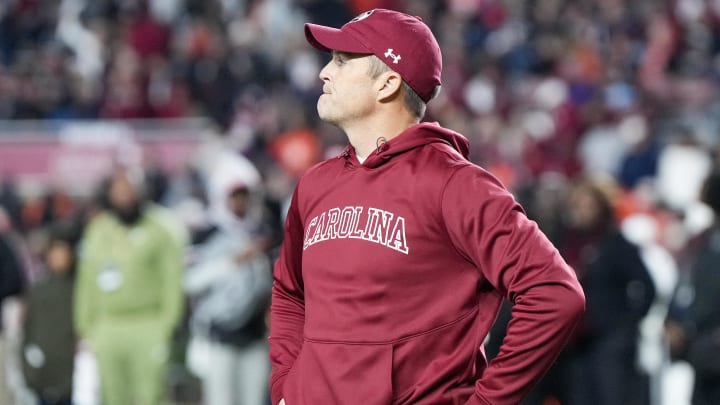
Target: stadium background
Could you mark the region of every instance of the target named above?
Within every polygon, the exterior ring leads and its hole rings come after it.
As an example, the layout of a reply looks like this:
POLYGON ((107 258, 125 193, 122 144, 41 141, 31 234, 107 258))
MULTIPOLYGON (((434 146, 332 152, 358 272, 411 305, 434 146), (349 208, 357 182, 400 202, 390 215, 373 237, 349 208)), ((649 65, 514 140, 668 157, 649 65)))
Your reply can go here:
MULTIPOLYGON (((616 216, 643 250, 658 291, 654 308, 644 322, 639 364, 650 374, 653 404, 683 404, 693 374, 684 364, 670 363, 663 345, 662 320, 678 276, 673 256, 713 221, 711 211, 697 200, 701 184, 716 163, 719 134, 720 2, 714 0, 632 1, 620 0, 433 0, 292 0, 1 0, 0 5, 0 181, 1 228, 16 240, 30 283, 40 275, 39 254, 49 225, 61 218, 83 223, 94 207, 98 184, 116 164, 142 166, 151 185, 152 198, 172 209, 191 228, 205 220, 203 170, 218 150, 232 150, 249 158, 261 171, 267 203, 279 221, 297 178, 314 162, 337 155, 347 141, 339 130, 317 120, 315 102, 322 89, 316 74, 327 59, 306 45, 301 28, 305 21, 338 27, 363 10, 385 6, 421 16, 435 31, 444 53, 443 92, 429 106, 428 117, 469 137, 472 160, 494 173, 525 204, 530 215, 551 235, 568 202, 566 190, 579 178, 601 178, 613 200, 616 216)), ((177 379, 170 382, 179 402, 187 380, 178 364, 177 379)), ((5 333, 12 334, 13 304, 6 304, 5 333)))

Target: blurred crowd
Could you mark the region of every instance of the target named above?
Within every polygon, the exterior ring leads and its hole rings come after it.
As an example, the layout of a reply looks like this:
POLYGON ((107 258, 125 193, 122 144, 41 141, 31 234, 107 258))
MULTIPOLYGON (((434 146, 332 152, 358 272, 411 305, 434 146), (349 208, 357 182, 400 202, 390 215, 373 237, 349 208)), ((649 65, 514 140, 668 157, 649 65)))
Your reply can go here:
MULTIPOLYGON (((38 120, 49 125, 70 120, 210 118, 216 136, 203 145, 183 173, 167 173, 161 167, 117 168, 92 198, 79 198, 59 188, 27 196, 16 179, 5 177, 0 185, 0 296, 21 297, 6 301, 5 338, 0 353, 11 365, 0 377, 28 389, 12 393, 15 403, 63 404, 76 389, 67 373, 39 374, 47 363, 59 364, 86 384, 75 399, 96 396, 93 369, 103 383, 121 388, 134 374, 139 393, 114 388, 105 403, 131 403, 124 394, 153 399, 165 392, 178 401, 206 401, 209 405, 266 403, 265 315, 270 269, 280 242, 284 210, 297 178, 314 162, 337 155, 347 142, 340 131, 318 120, 314 104, 322 90, 317 74, 327 59, 305 44, 302 23, 313 22, 337 27, 368 8, 387 7, 423 17, 437 36, 444 55, 443 90, 429 105, 427 119, 438 121, 470 138, 471 159, 492 172, 512 191, 577 272, 588 296, 588 315, 568 348, 528 400, 528 404, 690 404, 720 404, 720 303, 715 268, 720 259, 716 213, 720 211, 720 1, 707 0, 255 0, 0 0, 0 120, 38 120), (121 230, 138 226, 168 244, 149 253, 133 245, 138 236, 121 230), (123 275, 121 269, 153 267, 167 264, 166 281, 123 275), (122 361, 129 347, 147 347, 152 353, 122 361), (99 291, 118 292, 110 303, 95 297, 99 291), (180 264, 163 259, 161 252, 185 259, 180 264), (192 390, 185 369, 197 377, 197 390, 192 390), (28 338, 47 335, 47 327, 59 339, 28 338), (96 351, 95 364, 81 354, 96 351)), ((486 345, 490 355, 501 344, 503 325, 501 321, 486 345)))

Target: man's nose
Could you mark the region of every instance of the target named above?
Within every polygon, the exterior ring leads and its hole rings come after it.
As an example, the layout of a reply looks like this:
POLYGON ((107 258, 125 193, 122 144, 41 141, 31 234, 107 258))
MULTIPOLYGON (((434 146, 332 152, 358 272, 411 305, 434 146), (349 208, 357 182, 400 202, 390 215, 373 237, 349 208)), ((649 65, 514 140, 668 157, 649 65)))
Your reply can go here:
POLYGON ((330 77, 331 62, 330 60, 320 71, 318 77, 323 81, 328 81, 330 77))

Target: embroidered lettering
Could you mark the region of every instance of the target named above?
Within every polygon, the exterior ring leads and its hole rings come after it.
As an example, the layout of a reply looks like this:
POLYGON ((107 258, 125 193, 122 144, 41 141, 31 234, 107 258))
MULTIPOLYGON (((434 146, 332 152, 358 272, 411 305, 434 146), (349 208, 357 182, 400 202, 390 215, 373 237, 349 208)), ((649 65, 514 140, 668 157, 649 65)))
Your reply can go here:
POLYGON ((405 218, 388 211, 372 207, 368 208, 366 213, 365 208, 361 206, 348 206, 343 208, 332 208, 313 218, 309 223, 305 232, 305 238, 303 246, 303 251, 317 243, 334 239, 360 239, 375 243, 405 254, 410 253, 406 233, 406 223, 405 218))
POLYGON ((322 240, 336 239, 337 237, 336 225, 338 224, 340 209, 338 208, 333 208, 328 211, 328 221, 326 227, 324 231, 322 240))
POLYGON ((327 238, 323 238, 323 232, 325 228, 325 224, 326 214, 324 211, 318 218, 316 228, 309 245, 311 245, 324 240, 327 240, 327 238))
POLYGON ((366 229, 366 234, 370 237, 367 239, 378 244, 386 245, 389 228, 393 215, 392 213, 386 211, 373 208, 369 208, 369 211, 373 211, 377 212, 376 217, 379 217, 379 220, 375 221, 374 225, 376 225, 371 229, 366 229))
POLYGON ((408 254, 409 248, 408 250, 407 242, 405 234, 405 218, 397 216, 390 238, 388 238, 388 242, 387 246, 403 253, 408 254))
POLYGON ((360 218, 363 212, 363 206, 353 207, 353 215, 352 222, 351 231, 349 235, 350 238, 358 239, 362 239, 364 235, 364 229, 359 229, 358 226, 360 222, 360 218))
POLYGON ((345 207, 340 214, 340 218, 338 227, 337 232, 337 238, 345 238, 349 237, 351 231, 351 227, 353 218, 353 207, 345 207))
POLYGON ((311 232, 315 227, 315 225, 317 221, 317 217, 314 217, 310 222, 306 230, 304 244, 302 249, 306 249, 312 244, 310 236, 311 232))

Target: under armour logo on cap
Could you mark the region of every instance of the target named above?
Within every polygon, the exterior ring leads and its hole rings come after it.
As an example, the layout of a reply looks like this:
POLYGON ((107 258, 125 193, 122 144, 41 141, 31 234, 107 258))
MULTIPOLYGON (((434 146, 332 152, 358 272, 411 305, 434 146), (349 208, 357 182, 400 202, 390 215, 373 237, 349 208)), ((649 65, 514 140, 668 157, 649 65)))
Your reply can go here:
POLYGON ((401 59, 401 57, 398 53, 398 55, 394 55, 393 53, 393 49, 391 48, 389 48, 384 54, 384 56, 388 58, 392 58, 394 64, 398 64, 401 59))
POLYGON ((351 20, 350 22, 356 22, 361 21, 369 17, 375 10, 369 10, 359 15, 351 20))

